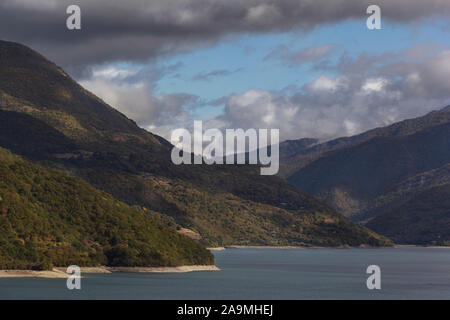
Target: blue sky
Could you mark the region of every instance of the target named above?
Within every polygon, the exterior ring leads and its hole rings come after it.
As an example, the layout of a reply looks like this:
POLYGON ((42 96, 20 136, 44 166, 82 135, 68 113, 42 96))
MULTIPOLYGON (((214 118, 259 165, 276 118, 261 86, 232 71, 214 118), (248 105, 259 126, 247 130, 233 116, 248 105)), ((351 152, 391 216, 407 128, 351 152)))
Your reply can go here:
MULTIPOLYGON (((365 27, 366 19, 359 21, 347 21, 334 25, 321 26, 309 33, 301 32, 277 33, 261 35, 249 35, 237 36, 210 47, 185 54, 178 55, 160 60, 158 64, 162 66, 181 64, 179 69, 158 81, 156 88, 156 93, 172 94, 182 92, 198 96, 205 101, 214 100, 237 93, 242 93, 251 89, 273 90, 278 91, 286 87, 293 85, 300 87, 321 75, 323 71, 313 69, 313 63, 306 63, 293 67, 274 59, 266 61, 264 59, 270 52, 279 46, 284 45, 295 51, 326 45, 336 46, 335 51, 326 58, 335 64, 343 54, 356 57, 364 53, 368 55, 377 55, 385 53, 398 53, 416 45, 429 45, 436 44, 444 46, 450 46, 450 38, 443 22, 424 21, 418 26, 411 24, 404 25, 387 21, 383 23, 381 30, 369 30, 365 27), (238 71, 225 76, 214 77, 209 81, 193 81, 194 76, 202 72, 207 73, 216 70, 238 71)), ((196 111, 197 117, 207 117, 220 114, 223 108, 215 106, 207 106, 196 111)), ((335 72, 330 71, 325 73, 331 77, 338 76, 335 72)))
POLYGON ((178 72, 182 78, 166 77, 158 83, 158 91, 167 93, 188 92, 212 100, 219 97, 248 90, 252 88, 259 88, 267 90, 279 90, 291 84, 301 85, 319 75, 320 71, 313 71, 309 62, 295 68, 289 67, 278 61, 263 61, 272 50, 280 45, 286 45, 294 50, 305 49, 330 44, 338 46, 336 52, 330 56, 335 61, 344 53, 354 56, 364 53, 371 54, 380 54, 400 51, 419 44, 437 44, 450 45, 450 39, 447 32, 440 26, 423 24, 424 27, 416 28, 411 25, 401 25, 384 22, 382 30, 371 31, 365 28, 365 21, 350 21, 341 24, 321 27, 310 33, 303 32, 262 35, 247 35, 236 38, 212 47, 185 54, 163 59, 159 63, 163 65, 173 65, 181 62, 183 65, 178 72), (241 68, 245 70, 223 78, 219 78, 212 82, 192 81, 193 77, 198 73, 224 69, 229 70, 235 70, 241 68))

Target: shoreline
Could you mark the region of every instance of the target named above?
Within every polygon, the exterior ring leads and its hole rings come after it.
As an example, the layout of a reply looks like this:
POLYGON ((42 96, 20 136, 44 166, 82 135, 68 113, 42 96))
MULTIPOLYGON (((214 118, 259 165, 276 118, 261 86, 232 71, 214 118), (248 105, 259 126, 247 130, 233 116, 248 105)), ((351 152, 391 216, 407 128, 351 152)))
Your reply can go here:
POLYGON ((258 249, 291 250, 316 250, 339 249, 369 249, 376 248, 374 249, 381 248, 393 248, 391 247, 375 247, 365 246, 353 247, 346 245, 336 247, 332 247, 310 246, 271 246, 249 245, 230 245, 223 248, 228 249, 258 249))
POLYGON ((206 249, 210 251, 222 251, 226 250, 226 247, 207 247, 206 249))
POLYGON ((424 245, 425 246, 417 245, 395 245, 394 248, 422 248, 439 249, 450 249, 450 246, 438 246, 432 245, 428 246, 424 245))
POLYGON ((52 271, 48 270, 46 271, 24 270, 0 270, 0 279, 3 278, 35 278, 58 279, 65 279, 69 277, 70 275, 64 272, 54 269, 52 271))
MULTIPOLYGON (((184 273, 206 271, 221 271, 216 265, 194 265, 192 266, 166 267, 105 267, 81 267, 81 274, 109 274, 118 272, 127 273, 184 273)), ((44 271, 26 270, 0 270, 0 278, 36 278, 59 279, 65 279, 70 277, 72 275, 65 272, 66 268, 58 267, 51 270, 44 271)))
POLYGON ((288 250, 326 250, 331 249, 335 250, 344 249, 388 249, 411 248, 419 248, 442 249, 450 249, 450 246, 432 246, 410 245, 399 245, 395 244, 394 246, 377 247, 365 246, 360 246, 356 247, 348 246, 329 247, 311 246, 272 246, 250 245, 229 245, 221 247, 217 247, 207 248, 208 250, 213 251, 222 251, 230 249, 253 249, 288 250))
MULTIPOLYGON (((147 273, 151 274, 160 273, 179 273, 221 271, 216 265, 194 265, 192 266, 164 267, 109 267, 105 266, 99 267, 81 267, 81 274, 108 274, 120 272, 125 273, 147 273)), ((439 249, 450 249, 450 246, 431 246, 409 245, 395 245, 391 247, 352 247, 348 246, 332 247, 317 247, 295 246, 258 246, 231 245, 227 246, 206 248, 211 251, 223 251, 231 249, 259 249, 282 250, 302 250, 351 249, 389 249, 412 248, 439 249)), ((67 268, 61 267, 57 267, 52 270, 41 271, 31 270, 0 270, 0 279, 5 278, 36 278, 59 279, 65 279, 71 276, 65 272, 67 268)))
POLYGON ((221 271, 218 267, 214 265, 194 265, 192 266, 166 267, 104 267, 111 273, 117 272, 130 273, 184 273, 206 271, 221 271))

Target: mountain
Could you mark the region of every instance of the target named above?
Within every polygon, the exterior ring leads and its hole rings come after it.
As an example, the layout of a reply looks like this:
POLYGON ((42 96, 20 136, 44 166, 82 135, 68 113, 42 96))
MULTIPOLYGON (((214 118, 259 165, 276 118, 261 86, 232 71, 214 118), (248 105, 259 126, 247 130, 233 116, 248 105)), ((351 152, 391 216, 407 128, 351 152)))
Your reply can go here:
POLYGON ((75 178, 66 176, 57 171, 43 168, 12 154, 0 147, 0 269, 50 269, 54 266, 68 266, 74 264, 81 266, 168 266, 214 264, 213 255, 197 242, 179 234, 160 222, 156 214, 133 208, 92 187, 85 182, 75 178))
POLYGON ((259 167, 253 166, 187 165, 177 166, 172 164, 170 155, 172 147, 167 141, 140 128, 133 122, 76 83, 63 70, 34 51, 20 44, 0 41, 0 145, 41 165, 62 170, 68 174, 84 179, 95 187, 130 205, 135 205, 170 216, 179 226, 200 234, 202 243, 210 245, 245 244, 274 245, 290 244, 339 246, 344 245, 381 245, 390 244, 388 240, 353 223, 330 208, 278 177, 259 176, 259 167))
POLYGON ((441 110, 432 112, 422 117, 404 120, 385 127, 376 128, 354 136, 348 137, 344 137, 321 143, 316 140, 309 146, 305 148, 303 141, 314 141, 314 139, 303 139, 286 141, 280 144, 280 156, 282 160, 280 165, 283 172, 283 176, 288 177, 292 175, 297 171, 325 155, 331 152, 360 144, 371 140, 375 138, 379 138, 397 136, 407 136, 426 129, 432 127, 450 122, 450 105, 441 110), (301 146, 296 148, 295 145, 301 146))
POLYGON ((295 161, 290 161, 298 155, 310 149, 315 145, 319 143, 319 139, 303 138, 304 139, 293 140, 289 140, 282 142, 279 146, 280 164, 280 168, 279 175, 283 176, 287 175, 289 172, 294 171, 297 167, 298 163, 295 161))
POLYGON ((450 144, 450 107, 438 111, 432 112, 422 117, 406 120, 387 127, 375 129, 354 137, 343 138, 317 145, 290 156, 285 162, 286 167, 295 163, 295 169, 287 173, 287 179, 300 188, 326 202, 339 211, 355 220, 361 221, 369 219, 379 213, 388 211, 410 199, 419 192, 431 187, 449 182, 450 144))
POLYGON ((439 245, 450 245, 450 184, 446 184, 441 186, 431 188, 418 194, 413 198, 400 206, 389 212, 384 213, 377 216, 367 224, 368 227, 392 239, 397 243, 404 244, 439 245))
POLYGON ((292 156, 302 152, 309 149, 314 145, 318 144, 319 140, 318 139, 304 138, 303 139, 295 140, 287 140, 281 143, 280 146, 280 153, 283 157, 288 158, 292 156))

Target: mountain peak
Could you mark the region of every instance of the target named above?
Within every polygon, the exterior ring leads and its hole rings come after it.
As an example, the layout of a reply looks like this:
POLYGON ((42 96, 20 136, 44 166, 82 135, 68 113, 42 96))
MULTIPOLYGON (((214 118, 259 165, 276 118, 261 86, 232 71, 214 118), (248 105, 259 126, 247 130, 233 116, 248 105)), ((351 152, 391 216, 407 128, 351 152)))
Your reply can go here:
POLYGON ((19 43, 0 39, 0 49, 6 48, 9 49, 18 49, 35 52, 36 53, 35 51, 25 45, 19 43))
MULTIPOLYGON (((143 130, 138 127, 136 123, 82 87, 58 66, 35 51, 21 44, 5 41, 0 41, 0 108, 4 110, 26 113, 57 125, 57 129, 74 138, 83 141, 102 138, 111 139, 127 139, 131 137, 141 136, 143 130)), ((158 138, 149 133, 144 138, 146 143, 161 144, 158 138)))
POLYGON ((29 67, 33 66, 35 67, 38 65, 57 68, 57 66, 50 62, 43 56, 37 52, 30 48, 22 44, 8 41, 0 40, 0 68, 4 68, 6 67, 10 68, 19 67, 29 67))
POLYGON ((285 157, 299 153, 318 143, 319 141, 318 139, 308 138, 300 138, 302 139, 294 140, 287 140, 285 141, 280 144, 280 153, 285 157))

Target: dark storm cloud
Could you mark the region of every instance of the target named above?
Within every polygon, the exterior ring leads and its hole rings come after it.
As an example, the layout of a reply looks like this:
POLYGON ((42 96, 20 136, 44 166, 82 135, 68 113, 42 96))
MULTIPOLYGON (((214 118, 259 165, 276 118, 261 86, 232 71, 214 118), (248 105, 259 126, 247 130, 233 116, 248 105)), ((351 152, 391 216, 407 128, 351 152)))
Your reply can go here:
POLYGON ((242 71, 243 69, 244 68, 240 68, 233 71, 229 70, 215 70, 208 72, 202 72, 196 75, 192 78, 192 80, 199 81, 210 81, 215 78, 220 77, 225 77, 242 71))
MULTIPOLYGON (((374 1, 366 0, 264 0, 155 0, 151 1, 137 0, 77 0, 3 0, 0 4, 0 38, 24 43, 32 46, 73 72, 79 72, 87 65, 120 60, 130 60, 137 61, 195 49, 201 46, 214 44, 225 36, 246 33, 278 32, 295 29, 308 30, 323 24, 331 24, 348 19, 360 19, 364 26, 366 8, 374 1), (69 4, 79 4, 82 10, 82 31, 70 31, 65 28, 66 9, 69 4)), ((420 19, 436 15, 450 14, 450 0, 378 0, 384 18, 400 22, 412 23, 420 19)))

